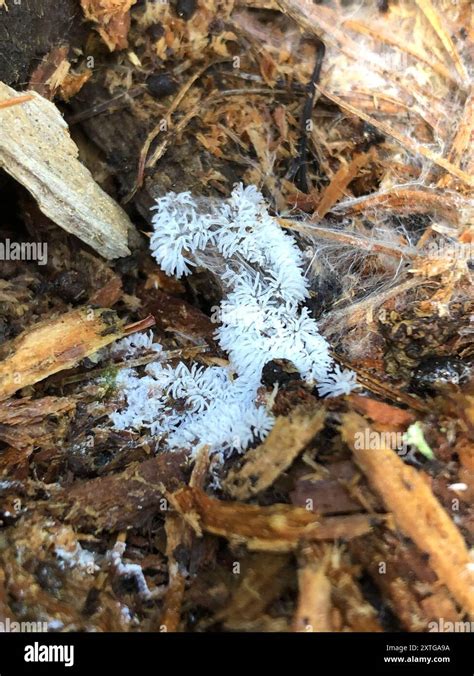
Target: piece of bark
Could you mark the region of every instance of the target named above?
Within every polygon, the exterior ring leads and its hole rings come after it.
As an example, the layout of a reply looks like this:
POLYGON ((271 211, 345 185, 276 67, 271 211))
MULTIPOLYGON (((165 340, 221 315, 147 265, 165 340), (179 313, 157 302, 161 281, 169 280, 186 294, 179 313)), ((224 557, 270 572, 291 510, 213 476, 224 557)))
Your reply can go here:
POLYGON ((322 514, 336 514, 362 512, 363 508, 362 505, 351 497, 345 487, 337 479, 326 479, 316 480, 302 478, 297 480, 295 489, 289 494, 293 505, 306 508, 310 505, 312 511, 322 514))
POLYGON ((184 482, 183 468, 187 457, 184 452, 161 453, 156 457, 138 464, 134 463, 121 472, 75 484, 60 492, 47 507, 52 513, 63 515, 66 521, 82 529, 98 531, 114 531, 140 527, 156 514, 161 513, 166 507, 165 502, 161 502, 163 495, 163 489, 174 490, 184 482))
POLYGON ((268 488, 291 464, 313 438, 323 428, 325 417, 325 411, 322 407, 312 411, 305 407, 298 407, 286 417, 278 417, 267 439, 257 447, 248 451, 245 455, 242 466, 230 472, 223 483, 224 490, 232 497, 239 500, 244 500, 268 488))
POLYGON ((375 422, 384 425, 390 425, 394 431, 405 430, 410 424, 415 422, 416 418, 412 412, 400 408, 371 398, 355 394, 350 394, 348 399, 350 403, 357 412, 365 415, 375 422))
POLYGON ((81 9, 77 0, 20 0, 7 0, 0 9, 0 46, 0 80, 12 85, 16 83, 25 83, 41 58, 56 47, 67 44, 71 48, 81 48, 87 37, 89 30, 82 20, 81 9))
POLYGON ((403 629, 412 632, 427 631, 429 622, 440 617, 453 620, 453 604, 449 592, 445 586, 439 584, 434 573, 426 564, 423 554, 411 542, 403 542, 386 530, 384 533, 376 532, 353 541, 348 545, 352 558, 363 565, 380 591, 385 602, 394 612, 403 629), (450 611, 447 615, 444 614, 449 607, 450 611))
POLYGON ((189 343, 196 345, 208 345, 214 352, 218 351, 215 335, 216 326, 207 315, 182 298, 174 296, 157 289, 149 288, 139 293, 143 300, 143 311, 152 314, 155 319, 157 330, 169 333, 176 336, 180 342, 189 343))
POLYGON ((60 371, 71 368, 84 358, 124 335, 123 324, 114 311, 107 309, 95 309, 84 307, 36 324, 13 340, 2 345, 0 355, 4 357, 0 364, 0 400, 5 399, 24 387, 34 384, 60 371))
POLYGON ((406 535, 411 538, 420 549, 429 555, 429 564, 441 582, 446 585, 454 597, 467 613, 474 617, 474 572, 470 555, 463 537, 453 521, 434 496, 427 479, 422 473, 404 463, 396 453, 382 443, 380 450, 360 449, 355 442, 357 433, 363 433, 367 426, 366 420, 357 414, 349 413, 344 415, 342 423, 342 437, 352 450, 356 460, 372 486, 381 496, 386 506, 392 513, 397 524, 406 535))
POLYGON ((35 69, 31 75, 28 88, 35 91, 43 97, 49 100, 53 100, 57 91, 61 86, 69 72, 71 65, 68 59, 68 54, 69 50, 67 46, 63 45, 53 49, 47 54, 39 65, 35 69))
POLYGON ((76 404, 75 399, 64 397, 57 397, 50 396, 35 400, 27 397, 20 400, 14 399, 0 403, 0 425, 16 426, 30 424, 36 424, 47 416, 52 415, 58 415, 74 409, 76 404))
MULTIPOLYGON (((62 228, 78 237, 107 259, 129 255, 127 231, 134 227, 121 207, 97 185, 87 168, 78 160, 78 149, 70 137, 67 126, 56 106, 32 91, 33 98, 23 104, 7 108, 2 111, 0 131, 0 166, 29 190, 37 201, 41 211, 62 228)), ((0 81, 0 102, 15 98, 18 92, 0 81)))
MULTIPOLYGON (((45 397, 35 400, 27 397, 22 399, 9 399, 0 403, 0 439, 18 449, 28 450, 32 451, 34 447, 50 447, 57 444, 59 440, 63 438, 67 431, 69 422, 75 410, 76 404, 75 399, 64 397, 45 397)), ((0 456, 0 469, 2 466, 3 456, 0 456)))
MULTIPOLYGON (((168 568, 169 578, 168 587, 163 605, 163 611, 160 621, 160 631, 175 632, 179 630, 182 606, 189 560, 184 563, 179 561, 179 556, 183 551, 187 553, 186 559, 189 559, 195 536, 189 525, 175 513, 167 513, 165 523, 165 528, 167 541, 166 548, 166 553, 168 560, 168 568)), ((203 487, 208 471, 209 465, 209 451, 207 446, 202 446, 197 455, 189 483, 190 486, 203 487)))
POLYGON ((199 534, 204 531, 227 538, 233 543, 245 543, 249 549, 265 551, 291 551, 297 548, 300 542, 307 541, 356 538, 370 531, 376 521, 365 515, 354 515, 339 517, 320 518, 310 511, 284 504, 276 504, 264 507, 236 502, 226 502, 208 497, 203 491, 186 487, 169 496, 172 505, 195 530, 199 534))
POLYGON ((33 446, 25 447, 21 448, 21 449, 9 446, 0 453, 0 477, 4 478, 7 477, 13 480, 23 480, 27 478, 29 469, 29 459, 33 451, 33 446))
POLYGON ((190 528, 177 514, 167 513, 165 523, 165 528, 167 541, 166 552, 168 560, 168 572, 169 576, 168 587, 164 600, 163 607, 163 611, 160 620, 160 631, 173 632, 178 631, 180 622, 183 599, 185 588, 186 578, 177 561, 175 555, 183 547, 190 544, 190 528))

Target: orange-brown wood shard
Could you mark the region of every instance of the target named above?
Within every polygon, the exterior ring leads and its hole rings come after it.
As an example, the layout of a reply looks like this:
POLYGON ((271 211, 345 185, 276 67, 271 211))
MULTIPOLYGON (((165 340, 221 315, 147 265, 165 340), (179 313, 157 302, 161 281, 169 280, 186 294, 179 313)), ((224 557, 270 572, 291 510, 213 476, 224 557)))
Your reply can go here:
POLYGON ((25 94, 5 100, 0 102, 0 109, 6 108, 20 104, 32 100, 33 95, 29 94, 25 94))
POLYGON ((342 165, 333 177, 329 185, 324 190, 315 213, 313 215, 313 219, 316 217, 322 219, 333 206, 345 193, 345 191, 349 184, 357 175, 359 171, 370 159, 372 152, 367 152, 356 154, 350 163, 342 165))
POLYGON ((5 399, 20 389, 38 382, 57 372, 73 367, 82 359, 124 335, 123 323, 112 310, 86 308, 75 310, 35 325, 10 342, 2 346, 3 361, 0 362, 0 400, 5 399))
POLYGON ((317 89, 329 99, 351 114, 362 119, 375 127, 384 134, 393 138, 402 146, 407 150, 416 155, 420 155, 441 167, 451 174, 465 183, 469 186, 474 186, 474 177, 470 175, 451 162, 447 159, 435 153, 428 147, 400 133, 386 123, 375 118, 371 115, 367 114, 353 106, 343 99, 320 85, 316 85, 317 89))
POLYGON ((102 531, 118 531, 141 526, 153 515, 166 512, 167 506, 164 494, 166 490, 176 490, 184 481, 183 466, 187 457, 183 452, 165 453, 140 463, 133 463, 122 472, 79 482, 57 493, 48 505, 48 511, 60 515, 71 524, 85 530, 102 531))
POLYGON ((366 515, 354 515, 339 517, 326 517, 322 519, 308 510, 284 504, 276 504, 266 507, 233 502, 226 502, 211 498, 199 489, 183 488, 170 496, 171 505, 194 527, 213 534, 225 537, 232 541, 244 543, 252 550, 281 551, 292 551, 303 541, 328 540, 341 538, 350 539, 368 533, 376 521, 366 515))
POLYGON ((81 4, 84 12, 85 17, 89 20, 97 22, 98 26, 98 32, 110 50, 123 49, 128 46, 127 37, 131 20, 129 10, 136 2, 136 0, 81 0, 81 4))
POLYGON ((291 412, 289 416, 277 418, 275 424, 266 440, 256 448, 248 451, 245 456, 242 466, 230 472, 223 483, 224 490, 235 499, 243 500, 262 491, 271 485, 290 465, 297 456, 324 426, 325 412, 322 408, 312 411, 304 410, 302 406, 291 412))
POLYGON ((308 545, 302 558, 302 564, 298 572, 298 582, 299 594, 293 624, 293 630, 297 632, 312 632, 316 633, 333 631, 333 624, 331 618, 332 603, 331 598, 331 585, 326 572, 328 562, 322 551, 308 545))
POLYGON ((358 463, 371 484, 381 496, 387 508, 392 512, 396 522, 403 532, 414 541, 421 550, 429 555, 430 566, 436 574, 441 582, 447 586, 453 596, 469 615, 474 616, 474 572, 471 558, 464 539, 451 518, 434 495, 425 476, 419 471, 404 463, 398 455, 382 443, 379 450, 359 448, 360 444, 356 444, 357 434, 363 432, 368 426, 364 418, 355 413, 348 413, 343 416, 342 433, 343 439, 351 448, 358 463))

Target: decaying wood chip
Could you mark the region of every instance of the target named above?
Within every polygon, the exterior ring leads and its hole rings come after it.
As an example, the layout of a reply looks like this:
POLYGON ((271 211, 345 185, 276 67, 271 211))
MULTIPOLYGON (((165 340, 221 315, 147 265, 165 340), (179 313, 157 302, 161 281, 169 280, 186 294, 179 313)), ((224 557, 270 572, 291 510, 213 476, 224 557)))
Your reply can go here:
POLYGON ((421 550, 429 555, 431 567, 441 582, 447 586, 453 596, 471 616, 474 616, 474 572, 471 559, 464 539, 453 521, 437 500, 422 473, 404 463, 396 453, 382 443, 379 450, 357 448, 355 441, 357 433, 363 433, 368 426, 364 418, 355 413, 347 413, 343 418, 342 435, 345 442, 351 447, 357 462, 374 488, 381 496, 388 509, 392 512, 396 522, 403 532, 412 539, 421 550))
POLYGON ((411 424, 415 422, 416 418, 411 412, 380 401, 352 393, 349 397, 350 403, 357 412, 367 416, 376 423, 383 425, 390 425, 393 430, 404 430, 411 424))
POLYGON ((19 400, 14 399, 0 403, 0 425, 16 426, 37 423, 47 416, 52 415, 58 415, 74 409, 76 404, 74 399, 66 397, 59 397, 49 396, 34 400, 28 397, 19 400))
MULTIPOLYGON (((0 132, 0 166, 28 189, 37 201, 41 211, 63 229, 77 236, 103 256, 108 259, 129 255, 127 231, 134 228, 125 212, 96 183, 87 169, 78 159, 78 148, 69 136, 67 126, 56 106, 32 91, 32 98, 21 105, 6 108, 1 111, 0 132)), ((0 81, 0 102, 16 98, 17 92, 0 81)))
POLYGON ((152 516, 167 509, 163 501, 163 489, 172 491, 185 482, 182 468, 187 458, 186 453, 174 452, 161 454, 156 457, 138 464, 134 463, 119 473, 77 483, 57 494, 53 500, 48 503, 47 509, 56 514, 63 514, 66 521, 83 529, 99 531, 104 530, 110 531, 125 530, 143 525, 152 516))
MULTIPOLYGON (((165 522, 166 538, 167 538, 166 551, 168 562, 169 582, 163 606, 163 611, 160 621, 160 631, 175 632, 179 629, 181 610, 185 588, 186 574, 177 558, 177 553, 184 550, 190 555, 194 537, 194 533, 188 524, 175 513, 167 513, 165 522)), ((208 471, 209 463, 209 450, 207 446, 202 446, 198 452, 189 483, 190 486, 203 487, 208 471)))
POLYGON ((400 213, 404 214, 413 213, 441 213, 449 222, 457 222, 459 216, 458 212, 459 196, 453 193, 437 191, 433 189, 413 190, 406 188, 398 187, 390 190, 378 192, 339 204, 333 210, 348 213, 360 213, 376 209, 381 213, 400 213))
MULTIPOLYGON (((439 584, 432 569, 426 565, 423 554, 410 542, 403 542, 395 535, 386 530, 382 533, 376 531, 348 544, 352 558, 360 562, 369 573, 373 581, 381 592, 386 603, 391 607, 404 630, 414 632, 427 631, 429 622, 443 617, 450 621, 460 620, 461 616, 456 610, 451 596, 446 586, 439 584)), ((347 593, 342 589, 344 601, 347 598, 347 593)))
POLYGON ((40 322, 11 341, 2 345, 1 353, 4 358, 0 363, 0 400, 7 398, 20 389, 38 382, 55 373, 72 367, 84 358, 124 335, 123 324, 114 311, 107 309, 94 309, 86 307, 77 309, 54 318, 40 322))
POLYGON ((327 559, 322 553, 308 545, 303 556, 303 562, 298 571, 298 585, 299 589, 298 600, 293 625, 294 632, 329 632, 333 630, 331 618, 331 585, 326 575, 327 559))
POLYGON ((262 615, 273 600, 279 597, 290 584, 294 576, 290 566, 291 556, 287 554, 270 554, 262 552, 248 554, 241 563, 240 581, 229 602, 222 611, 216 614, 213 620, 223 622, 226 629, 237 631, 250 631, 255 630, 255 623, 263 620, 262 615))
POLYGON ((297 479, 295 483, 294 489, 290 494, 292 504, 297 506, 304 507, 311 505, 313 511, 322 514, 342 514, 355 513, 363 511, 362 505, 352 497, 348 489, 344 486, 342 482, 335 478, 323 479, 314 479, 310 476, 309 478, 302 477, 297 479))
POLYGON ((160 630, 168 632, 176 632, 179 628, 183 598, 185 587, 186 578, 176 559, 175 554, 180 548, 190 544, 191 533, 188 525, 176 514, 167 513, 165 523, 165 528, 167 541, 166 552, 168 560, 168 572, 169 576, 168 587, 164 601, 164 605, 163 612, 160 619, 160 630))
MULTIPOLYGON (((44 397, 36 400, 26 397, 21 399, 9 399, 0 403, 0 439, 19 449, 32 450, 34 446, 52 445, 68 430, 68 421, 74 413, 76 406, 75 400, 69 397, 44 397)), ((0 457, 0 469, 3 465, 3 453, 0 457)))
POLYGON ((30 457, 33 452, 33 446, 18 448, 10 446, 5 448, 0 455, 0 477, 4 478, 7 477, 14 480, 24 480, 28 475, 29 467, 28 463, 30 457))
POLYGON ((368 152, 356 153, 349 164, 342 164, 329 183, 322 192, 318 206, 313 216, 314 220, 322 219, 333 206, 344 194, 349 184, 357 175, 361 168, 370 161, 373 154, 372 149, 368 152))
POLYGON ((130 26, 130 18, 129 11, 131 6, 135 4, 137 0, 81 0, 81 4, 86 18, 98 24, 98 32, 111 51, 118 49, 125 49, 128 45, 127 36, 130 26))
POLYGON ((327 571, 327 575, 332 585, 332 597, 333 605, 341 612, 344 623, 353 631, 360 632, 381 632, 382 628, 377 618, 377 611, 364 596, 357 581, 358 573, 354 566, 350 565, 350 561, 345 548, 333 546, 327 571))
POLYGON ((199 534, 201 529, 215 535, 223 536, 236 543, 245 543, 249 549, 267 551, 292 551, 303 541, 342 539, 352 539, 370 531, 374 520, 365 515, 321 518, 308 510, 284 504, 276 504, 269 506, 250 505, 236 502, 226 502, 208 497, 202 490, 186 487, 169 496, 172 505, 195 529, 199 534))
POLYGON ((68 59, 69 46, 61 45, 54 48, 46 55, 35 69, 32 74, 29 81, 29 89, 35 91, 46 99, 51 100, 55 97, 57 91, 62 85, 69 72, 71 65, 68 59))
POLYGON ((322 428, 324 424, 325 412, 324 408, 319 408, 315 411, 308 411, 308 407, 297 407, 286 417, 278 417, 269 435, 262 444, 246 453, 242 466, 230 472, 223 483, 224 490, 235 499, 244 500, 258 493, 272 485, 277 478, 288 468, 298 455, 322 428))

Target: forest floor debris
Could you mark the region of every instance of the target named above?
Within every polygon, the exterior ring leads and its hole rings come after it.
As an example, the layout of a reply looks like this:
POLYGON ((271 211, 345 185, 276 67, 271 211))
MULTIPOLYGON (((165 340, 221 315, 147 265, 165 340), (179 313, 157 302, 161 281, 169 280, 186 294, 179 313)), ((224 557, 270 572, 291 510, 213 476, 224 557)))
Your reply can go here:
MULTIPOLYGON (((396 0, 382 3, 327 0, 313 4, 299 0, 164 3, 147 0, 73 0, 24 3, 0 3, 0 37, 15 31, 19 44, 0 64, 0 184, 4 194, 0 231, 0 620, 42 620, 54 631, 426 631, 432 622, 474 620, 474 380, 472 261, 474 251, 472 41, 469 0, 396 0), (275 359, 265 365, 257 395, 277 421, 266 439, 218 463, 203 439, 191 452, 167 450, 163 436, 144 429, 113 429, 109 418, 118 408, 117 374, 129 366, 141 374, 161 350, 171 364, 228 367, 229 357, 216 338, 223 289, 203 266, 181 281, 164 273, 150 254, 153 203, 168 193, 188 191, 201 200, 227 199, 236 182, 259 187, 280 227, 297 241, 310 291, 303 304, 331 347, 331 358, 357 374, 358 392, 322 399, 289 361, 275 359), (44 260, 22 254, 31 243, 47 244, 44 260)), ((185 401, 171 396, 171 412, 184 414, 185 401)))

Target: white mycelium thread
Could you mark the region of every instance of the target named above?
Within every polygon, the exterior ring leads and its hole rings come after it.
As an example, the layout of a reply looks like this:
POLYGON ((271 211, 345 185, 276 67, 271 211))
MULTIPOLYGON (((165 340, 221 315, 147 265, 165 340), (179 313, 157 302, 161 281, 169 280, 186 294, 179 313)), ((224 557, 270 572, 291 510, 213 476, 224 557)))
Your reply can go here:
POLYGON ((255 439, 263 438, 271 428, 274 420, 262 404, 255 403, 264 364, 275 359, 287 359, 293 363, 307 382, 316 383, 321 395, 336 396, 350 392, 356 385, 354 372, 341 370, 331 359, 328 345, 306 308, 299 309, 301 302, 308 297, 307 283, 302 270, 302 257, 295 240, 281 229, 276 219, 269 214, 262 195, 255 187, 237 185, 229 199, 212 201, 193 198, 190 193, 170 193, 157 200, 153 219, 154 231, 150 241, 151 251, 162 269, 169 275, 189 274, 194 266, 206 267, 219 276, 226 293, 220 307, 221 326, 215 332, 221 346, 229 355, 230 367, 188 367, 181 362, 175 368, 157 361, 146 367, 146 375, 140 378, 132 371, 123 371, 118 378, 128 403, 122 412, 113 414, 113 422, 119 429, 147 427, 155 434, 166 437, 167 446, 192 448, 196 443, 209 445, 213 451, 244 450, 255 439))

